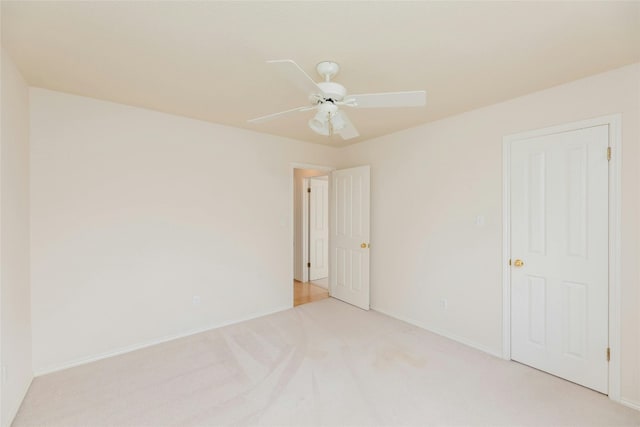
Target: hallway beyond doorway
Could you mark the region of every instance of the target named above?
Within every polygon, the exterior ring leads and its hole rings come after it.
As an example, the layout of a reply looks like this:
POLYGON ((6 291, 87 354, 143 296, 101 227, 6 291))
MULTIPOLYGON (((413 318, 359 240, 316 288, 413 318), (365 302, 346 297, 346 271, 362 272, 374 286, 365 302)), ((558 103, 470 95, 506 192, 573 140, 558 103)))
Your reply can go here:
POLYGON ((315 285, 311 282, 304 283, 296 280, 294 280, 294 307, 300 305, 325 299, 329 297, 328 290, 320 286, 315 285))

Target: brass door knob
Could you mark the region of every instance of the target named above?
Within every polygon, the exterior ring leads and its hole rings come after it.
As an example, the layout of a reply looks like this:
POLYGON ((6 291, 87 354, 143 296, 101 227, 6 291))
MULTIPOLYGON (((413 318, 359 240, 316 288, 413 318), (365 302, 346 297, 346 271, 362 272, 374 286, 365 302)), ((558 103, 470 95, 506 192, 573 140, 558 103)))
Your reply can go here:
POLYGON ((518 259, 517 258, 514 262, 514 266, 519 268, 520 267, 524 266, 524 262, 522 260, 518 259))
POLYGON ((362 249, 367 248, 367 244, 366 243, 362 243, 361 246, 362 249))

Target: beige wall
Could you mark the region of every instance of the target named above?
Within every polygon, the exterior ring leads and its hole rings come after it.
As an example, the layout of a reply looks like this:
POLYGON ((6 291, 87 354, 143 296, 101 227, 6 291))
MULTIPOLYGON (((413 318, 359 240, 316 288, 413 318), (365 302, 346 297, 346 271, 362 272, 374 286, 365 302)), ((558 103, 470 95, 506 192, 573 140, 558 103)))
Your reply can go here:
POLYGON ((335 149, 101 101, 31 88, 32 197, 32 283, 34 371, 40 373, 178 335, 254 317, 292 306, 292 187, 291 162, 331 164, 335 149), (200 296, 201 304, 193 306, 192 296, 200 296))
POLYGON ((345 148, 340 151, 343 165, 370 164, 372 168, 371 295, 373 308, 469 343, 492 353, 501 354, 502 348, 502 138, 509 134, 621 112, 623 124, 622 197, 622 398, 640 405, 640 300, 639 251, 640 223, 640 149, 640 65, 636 64, 557 87, 345 148), (485 216, 485 227, 476 227, 475 216, 485 216), (441 298, 448 299, 448 310, 442 310, 438 304, 441 298))
POLYGON ((22 77, 9 57, 2 50, 1 87, 1 116, 0 177, 1 188, 0 193, 0 303, 1 321, 0 360, 4 373, 0 390, 0 425, 4 427, 10 424, 33 377, 31 361, 31 329, 29 273, 29 108, 28 89, 22 77))

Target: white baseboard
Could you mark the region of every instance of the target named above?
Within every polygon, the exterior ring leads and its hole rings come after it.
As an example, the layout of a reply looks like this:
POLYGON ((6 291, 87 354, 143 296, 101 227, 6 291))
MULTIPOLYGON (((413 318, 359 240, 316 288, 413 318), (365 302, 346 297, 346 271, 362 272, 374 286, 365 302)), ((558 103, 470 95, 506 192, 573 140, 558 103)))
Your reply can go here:
MULTIPOLYGON (((371 307, 371 309, 378 312, 405 322, 414 325, 452 340, 502 359, 504 359, 502 352, 491 349, 462 337, 457 336, 441 329, 432 327, 428 325, 391 312, 375 307, 371 307)), ((640 403, 624 399, 620 399, 619 403, 627 407, 640 411, 640 403)))
POLYGON ((13 405, 16 407, 10 408, 10 409, 8 413, 8 422, 7 427, 11 426, 17 414, 24 399, 33 380, 33 375, 32 377, 25 385, 20 396, 20 398, 17 402, 17 405, 13 405))
POLYGON ((316 283, 311 283, 315 286, 317 286, 322 288, 326 290, 328 290, 328 284, 316 283))
POLYGON ((421 328, 470 347, 499 358, 503 360, 502 350, 498 351, 472 341, 466 338, 458 336, 442 329, 436 328, 421 322, 384 310, 372 306, 371 309, 378 312, 405 322, 421 328))
POLYGON ((237 323, 265 316, 286 310, 292 308, 292 304, 276 309, 225 322, 208 325, 204 327, 189 330, 181 333, 170 335, 155 339, 93 355, 76 359, 66 362, 41 369, 37 369, 34 373, 35 378, 36 377, 97 361, 111 357, 120 355, 177 339, 182 338, 237 323))
POLYGON ((618 402, 621 403, 623 405, 636 410, 639 411, 640 411, 640 403, 630 401, 625 399, 622 399, 618 402))

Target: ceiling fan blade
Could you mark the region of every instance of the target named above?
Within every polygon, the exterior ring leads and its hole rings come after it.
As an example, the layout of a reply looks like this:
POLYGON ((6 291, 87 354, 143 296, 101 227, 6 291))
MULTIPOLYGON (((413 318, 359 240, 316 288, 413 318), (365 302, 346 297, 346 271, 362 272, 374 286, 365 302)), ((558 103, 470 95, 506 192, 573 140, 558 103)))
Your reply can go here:
POLYGON ((296 112, 301 112, 310 110, 316 107, 314 106, 304 106, 284 111, 263 116, 248 120, 248 123, 259 123, 267 121, 296 112))
POLYGON ((339 110, 335 115, 340 115, 345 124, 344 128, 337 132, 342 138, 346 140, 358 137, 360 135, 357 130, 344 111, 339 110))
POLYGON ((280 74, 289 80, 300 89, 304 91, 307 95, 316 94, 324 94, 322 90, 310 76, 296 63, 292 60, 287 59, 283 60, 270 60, 266 62, 269 64, 273 64, 280 74))
POLYGON ((394 92, 369 94, 351 95, 347 96, 344 100, 347 106, 351 102, 355 102, 355 107, 362 108, 382 108, 405 107, 418 107, 426 105, 426 91, 408 91, 404 92, 394 92))

